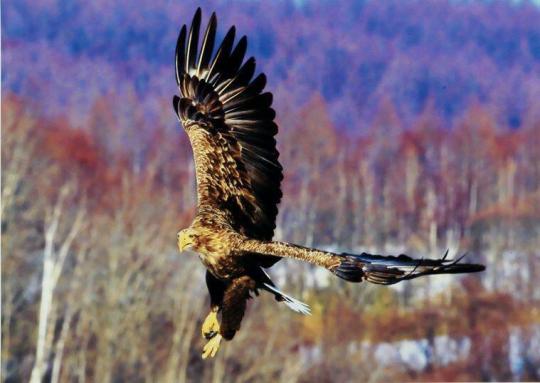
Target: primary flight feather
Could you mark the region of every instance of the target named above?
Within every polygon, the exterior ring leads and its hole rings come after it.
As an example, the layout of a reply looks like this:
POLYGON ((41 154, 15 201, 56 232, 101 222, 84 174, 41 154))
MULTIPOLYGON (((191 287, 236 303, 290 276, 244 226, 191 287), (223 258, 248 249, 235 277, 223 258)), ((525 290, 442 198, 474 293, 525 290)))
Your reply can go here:
POLYGON ((255 75, 255 61, 253 57, 245 59, 247 40, 245 35, 235 43, 236 31, 233 25, 215 51, 217 23, 216 15, 212 14, 205 31, 201 36, 201 8, 196 11, 188 33, 186 24, 181 29, 176 48, 176 79, 180 95, 173 98, 174 109, 191 143, 195 162, 198 200, 197 213, 191 225, 178 233, 178 250, 191 249, 198 253, 202 262, 207 268, 206 280, 211 299, 211 309, 202 326, 202 334, 208 341, 203 350, 203 358, 213 357, 218 350, 222 339, 231 340, 239 329, 250 293, 265 290, 297 312, 309 314, 309 306, 281 292, 272 282, 264 269, 273 265, 283 257, 294 258, 323 267, 342 279, 352 282, 368 281, 379 284, 391 284, 429 274, 478 272, 484 269, 483 265, 465 264, 443 258, 436 260, 415 260, 403 254, 397 257, 362 254, 337 254, 272 240, 278 208, 282 195, 280 186, 283 176, 275 139, 278 129, 274 121, 275 113, 272 107, 272 94, 264 91, 266 80, 265 74, 255 75))

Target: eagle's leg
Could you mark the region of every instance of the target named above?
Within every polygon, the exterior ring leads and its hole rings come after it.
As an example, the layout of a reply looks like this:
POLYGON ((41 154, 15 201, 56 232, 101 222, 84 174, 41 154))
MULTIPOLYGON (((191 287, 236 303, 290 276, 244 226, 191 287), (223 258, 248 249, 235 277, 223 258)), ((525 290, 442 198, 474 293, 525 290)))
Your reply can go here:
POLYGON ((223 301, 224 294, 227 284, 213 276, 208 270, 206 273, 206 283, 210 294, 211 308, 210 312, 207 316, 202 325, 201 331, 203 338, 210 339, 220 333, 220 325, 218 319, 218 313, 223 301))
POLYGON ((220 329, 220 325, 217 317, 219 309, 219 306, 212 306, 210 312, 205 319, 202 325, 202 330, 201 328, 202 336, 207 339, 210 339, 219 334, 220 329))
POLYGON ((248 276, 244 276, 235 279, 230 282, 225 289, 221 309, 222 318, 219 327, 219 333, 210 339, 204 347, 203 350, 202 358, 214 357, 219 349, 220 345, 222 339, 231 340, 239 329, 245 311, 247 299, 250 297, 249 292, 255 288, 256 284, 254 280, 248 276))
POLYGON ((220 329, 220 334, 227 340, 231 340, 239 329, 245 312, 247 299, 250 299, 250 291, 254 290, 256 286, 255 280, 248 276, 243 276, 233 280, 227 287, 224 294, 223 303, 221 308, 222 312, 222 317, 220 329))

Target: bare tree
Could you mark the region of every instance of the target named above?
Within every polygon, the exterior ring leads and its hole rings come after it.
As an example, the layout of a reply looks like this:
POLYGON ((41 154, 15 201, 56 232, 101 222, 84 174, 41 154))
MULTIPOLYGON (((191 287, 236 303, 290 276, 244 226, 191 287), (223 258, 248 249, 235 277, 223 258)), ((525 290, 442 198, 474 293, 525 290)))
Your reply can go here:
POLYGON ((50 315, 54 312, 53 301, 54 291, 56 287, 66 259, 71 249, 73 241, 78 234, 83 224, 84 212, 82 208, 77 212, 75 217, 71 223, 66 235, 62 239, 59 230, 62 218, 67 219, 62 216, 66 197, 71 193, 72 185, 67 184, 61 187, 58 199, 54 207, 46 219, 45 238, 45 246, 43 252, 43 271, 41 285, 41 292, 39 316, 34 366, 32 370, 30 381, 32 383, 39 383, 46 371, 51 349, 51 338, 50 334, 55 324, 50 315))

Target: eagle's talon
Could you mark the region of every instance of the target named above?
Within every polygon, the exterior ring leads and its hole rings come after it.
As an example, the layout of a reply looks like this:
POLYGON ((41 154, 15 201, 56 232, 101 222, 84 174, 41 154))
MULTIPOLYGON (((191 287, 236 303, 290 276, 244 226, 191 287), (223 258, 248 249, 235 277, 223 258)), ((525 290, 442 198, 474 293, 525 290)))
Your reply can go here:
POLYGON ((205 359, 214 357, 219 349, 221 340, 222 340, 222 336, 218 333, 217 335, 210 339, 207 343, 203 348, 202 358, 205 359))
POLYGON ((205 319, 203 323, 201 331, 202 335, 205 339, 210 339, 214 337, 215 335, 219 333, 220 327, 219 320, 218 322, 217 315, 217 311, 212 310, 205 319))

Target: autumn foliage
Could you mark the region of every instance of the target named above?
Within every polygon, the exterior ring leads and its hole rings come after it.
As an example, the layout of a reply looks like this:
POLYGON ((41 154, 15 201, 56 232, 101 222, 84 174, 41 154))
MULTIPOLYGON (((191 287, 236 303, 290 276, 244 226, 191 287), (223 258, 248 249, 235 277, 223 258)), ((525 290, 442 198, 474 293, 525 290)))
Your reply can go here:
MULTIPOLYGON (((276 269, 276 279, 289 280, 283 288, 306 299, 313 307, 313 317, 300 317, 281 308, 265 296, 252 305, 242 332, 210 368, 199 361, 199 325, 206 309, 202 267, 194 256, 178 255, 173 244, 176 231, 190 222, 195 202, 189 147, 180 132, 157 125, 142 162, 135 146, 116 145, 114 152, 100 131, 130 128, 114 125, 114 120, 100 119, 100 124, 76 129, 62 119, 46 119, 32 113, 20 99, 8 95, 2 103, 3 146, 3 314, 5 377, 28 379, 35 349, 34 331, 38 318, 40 300, 35 285, 41 274, 40 260, 55 205, 62 208, 52 246, 61 250, 78 215, 82 215, 81 225, 70 246, 53 296, 47 330, 46 376, 62 381, 86 378, 102 381, 118 378, 179 381, 201 375, 264 381, 286 376, 299 381, 347 379, 353 376, 367 379, 430 380, 538 379, 538 354, 532 349, 538 329, 538 295, 533 286, 540 266, 536 246, 539 215, 538 163, 530 160, 537 152, 526 144, 540 133, 535 127, 516 131, 501 130, 480 106, 474 106, 452 129, 442 130, 427 110, 414 127, 403 131, 386 118, 388 110, 381 111, 380 125, 360 137, 351 139, 339 132, 328 117, 323 99, 317 96, 297 114, 280 117, 297 123, 283 126, 279 141, 285 173, 278 237, 319 247, 375 250, 383 252, 403 251, 420 256, 438 256, 448 246, 454 251, 469 251, 469 260, 486 263, 487 271, 481 276, 440 280, 432 278, 406 283, 401 289, 345 284, 294 262, 276 269), (380 359, 380 347, 398 347, 416 341, 425 361, 419 365, 398 359, 380 359), (510 357, 513 341, 518 343, 518 363, 510 357), (447 356, 445 349, 455 347, 457 355, 447 356), (264 363, 264 367, 253 371, 251 365, 264 363)), ((108 114, 105 102, 94 107, 96 118, 108 114)))

